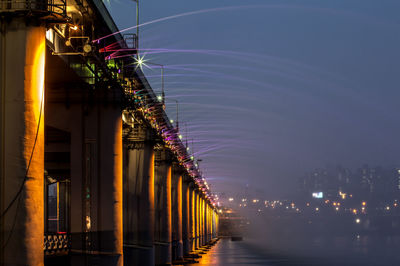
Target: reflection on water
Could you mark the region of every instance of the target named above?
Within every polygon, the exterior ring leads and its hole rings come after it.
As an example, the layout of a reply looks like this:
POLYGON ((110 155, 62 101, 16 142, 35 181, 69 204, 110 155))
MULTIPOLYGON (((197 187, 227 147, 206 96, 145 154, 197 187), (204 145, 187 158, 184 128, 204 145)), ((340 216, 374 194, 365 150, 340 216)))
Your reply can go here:
POLYGON ((228 239, 221 239, 207 254, 203 255, 197 264, 192 265, 256 265, 276 265, 275 262, 279 262, 276 259, 270 258, 261 252, 255 247, 245 241, 242 242, 238 241, 233 242, 228 239))
MULTIPOLYGON (((241 242, 233 242, 228 239, 222 239, 206 254, 200 259, 199 264, 193 265, 254 265, 277 266, 300 266, 304 265, 315 266, 394 266, 400 265, 399 248, 400 236, 388 236, 384 237, 374 236, 362 236, 351 238, 342 237, 321 237, 311 238, 301 243, 296 239, 292 239, 292 242, 286 248, 282 246, 274 246, 274 243, 267 244, 259 239, 247 239, 241 242), (293 249, 295 243, 303 245, 293 249)), ((290 241, 290 238, 284 241, 290 241)))

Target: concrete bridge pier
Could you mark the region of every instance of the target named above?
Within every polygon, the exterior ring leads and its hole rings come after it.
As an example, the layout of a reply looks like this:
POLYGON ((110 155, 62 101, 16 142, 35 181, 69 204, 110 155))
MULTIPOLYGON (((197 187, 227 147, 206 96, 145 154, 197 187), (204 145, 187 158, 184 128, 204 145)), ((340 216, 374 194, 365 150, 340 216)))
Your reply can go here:
POLYGON ((206 244, 209 243, 210 240, 209 237, 210 230, 209 225, 209 205, 207 201, 205 203, 205 242, 206 244))
POLYGON ((208 203, 207 208, 207 229, 208 227, 207 236, 207 242, 210 242, 212 239, 212 213, 213 211, 210 205, 208 203))
POLYGON ((204 237, 203 239, 204 233, 204 202, 202 196, 202 194, 199 194, 199 247, 202 247, 204 244, 204 237))
POLYGON ((217 237, 217 220, 218 216, 217 215, 216 210, 213 210, 212 215, 212 239, 218 238, 217 237))
POLYGON ((183 177, 182 179, 183 170, 179 164, 174 163, 172 179, 172 244, 172 255, 173 261, 183 260, 183 250, 182 229, 183 225, 182 216, 182 187, 183 177))
POLYGON ((0 36, 0 125, 0 223, 0 248, 0 265, 43 265, 43 244, 44 222, 43 196, 44 186, 43 178, 44 166, 44 93, 45 47, 45 27, 38 22, 34 25, 28 25, 23 17, 7 20, 1 17, 0 24, 1 29, 0 36))
POLYGON ((204 198, 204 197, 202 198, 203 202, 203 234, 202 238, 203 246, 207 244, 206 235, 207 237, 207 219, 206 206, 207 204, 204 198))
POLYGON ((67 192, 57 192, 57 208, 66 208, 57 219, 57 224, 56 228, 50 226, 50 216, 46 215, 46 233, 57 234, 59 230, 64 230, 71 234, 71 238, 69 258, 71 265, 123 265, 122 196, 122 126, 120 102, 122 93, 117 92, 111 93, 106 86, 97 85, 90 87, 77 76, 62 59, 57 56, 49 56, 46 69, 46 117, 45 121, 47 134, 45 152, 46 180, 50 178, 60 183, 63 178, 70 188, 67 192), (65 97, 67 91, 69 96, 69 104, 66 104, 65 97), (60 224, 64 224, 63 229, 59 229, 60 224), (57 158, 65 158, 65 162, 57 158))
POLYGON ((183 251, 183 255, 185 255, 189 254, 191 250, 190 245, 191 240, 190 223, 190 211, 191 207, 190 194, 190 183, 187 176, 185 175, 184 174, 182 181, 182 239, 183 251))
POLYGON ((93 224, 97 224, 98 240, 95 250, 99 251, 99 261, 98 265, 110 266, 114 265, 123 266, 123 195, 122 184, 123 180, 122 171, 123 163, 122 158, 123 154, 122 149, 122 130, 121 109, 118 107, 102 107, 100 113, 101 119, 99 142, 100 142, 99 165, 99 183, 97 199, 97 221, 93 224))
MULTIPOLYGON (((144 126, 135 124, 134 126, 138 133, 133 135, 127 134, 124 145, 124 240, 124 265, 154 265, 154 168, 154 152, 151 131, 144 126)), ((131 129, 124 129, 128 131, 131 129)))
POLYGON ((189 200, 190 204, 189 209, 189 231, 190 247, 190 251, 194 251, 195 249, 196 229, 196 207, 195 203, 196 203, 194 184, 192 181, 189 185, 189 200))
POLYGON ((172 171, 172 156, 169 151, 164 148, 161 148, 155 151, 156 156, 155 165, 156 163, 155 172, 155 185, 154 189, 155 199, 155 227, 154 234, 155 256, 155 264, 158 265, 172 264, 172 212, 171 201, 172 171))
POLYGON ((203 216, 204 214, 203 222, 204 220, 203 229, 203 245, 205 245, 209 242, 207 241, 208 229, 207 224, 208 220, 207 209, 207 203, 205 199, 203 197, 203 216))
POLYGON ((194 191, 195 207, 195 214, 194 218, 195 222, 195 238, 194 243, 195 241, 194 248, 194 249, 198 249, 200 246, 200 198, 199 194, 197 190, 194 191))

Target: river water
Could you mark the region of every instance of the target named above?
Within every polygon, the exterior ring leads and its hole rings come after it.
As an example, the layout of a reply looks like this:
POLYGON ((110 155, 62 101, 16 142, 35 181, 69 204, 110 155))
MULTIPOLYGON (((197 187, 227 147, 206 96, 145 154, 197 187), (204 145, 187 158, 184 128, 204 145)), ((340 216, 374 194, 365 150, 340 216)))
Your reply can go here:
POLYGON ((266 238, 263 242, 259 239, 245 239, 242 241, 232 241, 229 239, 222 239, 206 254, 204 254, 197 265, 248 265, 295 266, 299 265, 303 266, 307 265, 314 266, 396 266, 400 265, 400 251, 399 247, 400 239, 398 236, 363 236, 359 235, 354 237, 329 237, 323 236, 310 238, 306 240, 294 239, 281 239, 280 243, 269 242, 266 238))

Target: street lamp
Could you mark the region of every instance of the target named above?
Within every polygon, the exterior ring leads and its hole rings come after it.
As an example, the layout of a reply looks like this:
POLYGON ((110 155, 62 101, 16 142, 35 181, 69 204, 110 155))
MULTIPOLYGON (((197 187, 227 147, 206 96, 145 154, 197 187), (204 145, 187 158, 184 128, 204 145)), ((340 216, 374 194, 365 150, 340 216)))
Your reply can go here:
MULTIPOLYGON (((137 60, 136 58, 136 63, 138 67, 142 68, 143 65, 152 65, 159 66, 161 69, 161 96, 157 96, 157 100, 161 102, 162 102, 163 107, 165 110, 165 98, 164 79, 164 69, 165 65, 151 62, 143 59, 144 58, 139 56, 137 60)), ((179 104, 178 100, 174 99, 170 99, 176 102, 176 127, 178 133, 179 131, 179 104)))
POLYGON ((136 2, 136 43, 137 57, 139 57, 139 0, 134 0, 132 1, 136 2))
POLYGON ((174 99, 170 99, 176 102, 176 129, 178 133, 179 131, 179 113, 178 104, 179 104, 178 100, 174 99))
POLYGON ((151 62, 143 59, 143 57, 138 56, 137 60, 136 58, 136 66, 142 68, 142 66, 152 65, 159 66, 161 69, 161 90, 161 100, 158 96, 157 99, 162 102, 164 109, 165 107, 165 100, 164 81, 164 65, 151 62))

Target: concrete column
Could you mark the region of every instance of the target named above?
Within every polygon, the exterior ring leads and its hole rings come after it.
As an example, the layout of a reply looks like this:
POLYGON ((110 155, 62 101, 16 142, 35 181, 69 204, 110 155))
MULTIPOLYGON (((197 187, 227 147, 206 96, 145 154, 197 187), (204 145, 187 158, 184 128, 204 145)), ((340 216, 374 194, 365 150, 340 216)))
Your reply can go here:
POLYGON ((191 210, 190 193, 189 184, 188 180, 184 180, 182 184, 182 231, 183 251, 183 255, 185 255, 189 254, 190 250, 190 208, 191 210))
POLYGON ((205 202, 204 198, 201 198, 201 219, 202 217, 201 224, 201 230, 202 236, 201 238, 202 244, 200 245, 204 246, 206 243, 206 215, 205 206, 205 202))
POLYGON ((205 199, 204 210, 205 217, 204 221, 205 221, 204 227, 205 231, 204 236, 205 245, 206 244, 209 242, 208 239, 209 230, 208 225, 208 221, 209 217, 208 212, 208 203, 205 199))
POLYGON ((190 232, 190 249, 192 252, 195 248, 195 244, 196 228, 196 200, 194 186, 192 183, 189 187, 190 205, 190 218, 189 216, 190 229, 189 234, 190 232))
POLYGON ((173 235, 172 233, 173 245, 173 259, 174 261, 183 259, 183 252, 182 229, 182 171, 179 167, 179 165, 175 165, 173 173, 172 184, 172 209, 173 225, 172 229, 173 235))
POLYGON ((96 250, 100 253, 99 265, 123 265, 123 210, 122 206, 123 202, 123 184, 122 169, 123 165, 122 140, 122 123, 121 110, 118 106, 114 108, 109 105, 106 107, 100 106, 100 118, 101 123, 99 126, 99 145, 100 149, 99 154, 99 173, 97 202, 98 208, 97 219, 97 224, 98 238, 96 250))
POLYGON ((154 265, 154 247, 153 242, 154 236, 154 157, 153 144, 145 140, 140 142, 131 142, 126 144, 124 160, 124 265, 154 265))
POLYGON ((216 228, 215 232, 217 238, 218 237, 219 229, 219 217, 218 213, 216 213, 215 218, 215 230, 216 228))
POLYGON ((209 241, 210 241, 214 238, 212 237, 213 231, 212 224, 213 210, 210 204, 209 207, 209 223, 208 221, 209 227, 209 241))
POLYGON ((211 226, 210 224, 211 228, 211 239, 214 239, 215 238, 215 234, 214 221, 214 209, 211 209, 211 222, 210 220, 211 226))
POLYGON ((218 216, 217 212, 218 211, 214 210, 213 215, 213 238, 217 238, 218 236, 217 232, 218 232, 217 220, 218 216))
POLYGON ((213 234, 213 228, 212 224, 213 216, 213 210, 211 206, 209 206, 209 226, 210 230, 209 235, 209 239, 210 241, 214 238, 212 236, 213 234))
POLYGON ((201 226, 200 205, 200 198, 199 193, 200 192, 196 191, 196 226, 196 243, 195 247, 198 248, 201 246, 200 239, 200 230, 201 226))
POLYGON ((45 57, 45 27, 37 25, 30 27, 24 18, 14 18, 10 20, 0 19, 1 30, 0 41, 0 86, 1 90, 0 105, 0 203, 1 222, 0 243, 1 248, 0 259, 0 265, 43 265, 44 209, 43 197, 44 185, 44 83, 45 57))
POLYGON ((203 227, 203 220, 202 203, 202 199, 200 195, 199 194, 198 199, 199 204, 198 211, 199 219, 198 217, 199 222, 198 237, 199 247, 203 246, 203 227))
POLYGON ((205 209, 205 216, 206 214, 205 223, 205 227, 206 231, 205 238, 205 242, 208 243, 209 241, 209 235, 210 231, 209 226, 209 206, 207 201, 206 200, 205 209))
POLYGON ((155 182, 155 258, 155 264, 170 264, 172 261, 172 233, 171 196, 172 165, 171 156, 167 150, 158 150, 156 153, 155 182))

